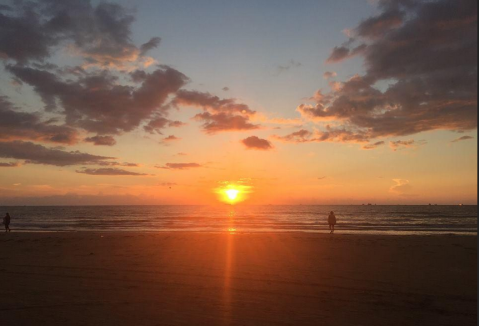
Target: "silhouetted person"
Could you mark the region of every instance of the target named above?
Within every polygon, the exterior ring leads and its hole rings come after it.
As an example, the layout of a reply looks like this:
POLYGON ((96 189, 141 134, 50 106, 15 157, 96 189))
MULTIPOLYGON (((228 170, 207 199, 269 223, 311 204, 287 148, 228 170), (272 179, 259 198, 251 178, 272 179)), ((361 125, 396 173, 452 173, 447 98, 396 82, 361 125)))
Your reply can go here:
POLYGON ((9 228, 11 218, 9 214, 10 213, 6 213, 6 215, 3 219, 3 223, 5 227, 6 232, 11 232, 10 227, 9 228))
POLYGON ((333 211, 331 211, 328 217, 329 230, 330 228, 331 232, 329 233, 333 233, 334 231, 334 227, 336 223, 336 219, 335 215, 333 211))

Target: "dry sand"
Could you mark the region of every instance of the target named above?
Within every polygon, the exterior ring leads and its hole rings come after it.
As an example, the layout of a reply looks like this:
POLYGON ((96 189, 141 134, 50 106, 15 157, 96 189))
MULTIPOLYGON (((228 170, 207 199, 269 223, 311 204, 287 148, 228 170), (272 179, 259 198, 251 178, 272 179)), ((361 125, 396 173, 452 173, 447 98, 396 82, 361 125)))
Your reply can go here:
POLYGON ((0 325, 290 325, 476 325, 477 311, 476 236, 390 236, 286 233, 282 234, 127 233, 13 233, 0 235, 0 325))

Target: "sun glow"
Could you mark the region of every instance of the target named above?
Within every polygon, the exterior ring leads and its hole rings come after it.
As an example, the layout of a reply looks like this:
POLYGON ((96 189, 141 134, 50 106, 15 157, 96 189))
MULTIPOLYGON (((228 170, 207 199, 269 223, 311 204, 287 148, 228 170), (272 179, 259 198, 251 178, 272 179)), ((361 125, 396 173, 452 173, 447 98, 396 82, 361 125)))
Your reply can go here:
POLYGON ((232 201, 234 201, 237 197, 239 193, 239 190, 235 189, 229 189, 225 190, 225 192, 228 198, 232 201))
POLYGON ((251 191, 252 187, 249 185, 244 185, 245 181, 240 180, 240 181, 233 183, 227 182, 229 181, 220 182, 221 186, 215 189, 219 200, 231 204, 235 204, 246 200, 248 195, 251 191))

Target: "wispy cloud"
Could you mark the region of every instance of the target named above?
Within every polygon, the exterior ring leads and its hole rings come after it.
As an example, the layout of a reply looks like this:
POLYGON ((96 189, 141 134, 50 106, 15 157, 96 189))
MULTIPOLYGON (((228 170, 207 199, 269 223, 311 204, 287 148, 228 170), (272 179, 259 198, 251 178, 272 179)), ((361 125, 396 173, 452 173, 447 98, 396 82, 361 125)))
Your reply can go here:
POLYGON ((165 169, 181 170, 185 170, 195 168, 199 168, 204 166, 198 163, 167 163, 163 166, 158 166, 160 165, 155 166, 156 168, 165 169))
POLYGON ((129 171, 117 168, 85 168, 80 170, 76 170, 77 173, 92 175, 111 176, 147 176, 148 174, 129 171))
POLYGON ((362 149, 367 150, 369 150, 377 148, 377 147, 385 144, 385 142, 383 141, 379 141, 371 144, 364 145, 363 144, 362 149))
POLYGON ((451 141, 453 143, 461 141, 474 139, 474 137, 466 135, 455 139, 451 141))
POLYGON ((417 148, 420 146, 427 144, 427 142, 423 140, 416 141, 412 139, 410 140, 404 140, 390 141, 389 144, 390 148, 394 151, 395 151, 406 148, 417 148))

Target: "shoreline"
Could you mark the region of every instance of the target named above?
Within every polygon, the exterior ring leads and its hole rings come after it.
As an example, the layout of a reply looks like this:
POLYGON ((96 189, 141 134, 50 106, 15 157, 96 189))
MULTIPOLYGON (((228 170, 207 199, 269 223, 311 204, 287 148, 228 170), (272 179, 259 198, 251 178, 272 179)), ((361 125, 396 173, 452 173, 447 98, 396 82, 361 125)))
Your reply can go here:
MULTIPOLYGON (((25 234, 32 233, 64 233, 69 234, 82 233, 86 234, 91 233, 112 233, 127 234, 138 233, 155 234, 174 233, 217 234, 229 234, 227 233, 241 234, 311 234, 334 236, 387 236, 397 236, 422 236, 426 237, 433 236, 458 236, 477 237, 478 233, 473 231, 431 231, 427 230, 423 231, 380 231, 374 230, 370 231, 344 230, 335 230, 335 234, 331 235, 327 229, 315 230, 259 230, 255 231, 227 230, 208 231, 200 230, 173 230, 169 229, 165 230, 45 230, 13 229, 10 234, 15 233, 25 234)), ((2 230, 0 234, 7 233, 2 230)))

